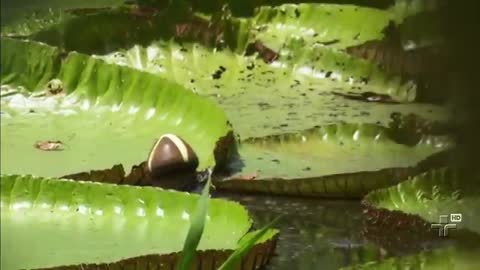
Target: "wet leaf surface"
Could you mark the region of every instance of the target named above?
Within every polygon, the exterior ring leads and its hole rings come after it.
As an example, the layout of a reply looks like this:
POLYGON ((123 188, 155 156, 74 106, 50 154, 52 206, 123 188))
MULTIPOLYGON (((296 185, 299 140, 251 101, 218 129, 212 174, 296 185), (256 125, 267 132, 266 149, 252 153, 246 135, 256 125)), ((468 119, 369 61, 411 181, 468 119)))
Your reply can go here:
MULTIPOLYGON (((171 263, 174 267, 178 262, 177 253, 182 250, 182 245, 188 231, 195 206, 199 196, 190 194, 147 187, 142 188, 136 187, 41 178, 29 176, 15 176, 3 174, 0 180, 2 212, 1 241, 2 269, 43 269, 65 265, 69 269, 93 269, 94 267, 123 266, 133 263, 137 265, 153 263, 157 265, 171 263)), ((203 257, 205 263, 221 263, 247 233, 251 225, 251 221, 245 208, 236 203, 212 198, 209 203, 204 232, 199 244, 199 250, 205 253, 203 257)), ((245 258, 249 260, 267 255, 272 252, 272 241, 277 233, 271 229, 245 258)), ((194 264, 199 265, 198 258, 194 264)))
MULTIPOLYGON (((344 198, 359 198, 371 190, 394 185, 408 177, 438 166, 437 157, 453 146, 449 128, 444 128, 450 113, 445 107, 414 102, 425 95, 422 83, 409 76, 424 59, 384 44, 390 26, 407 21, 404 17, 426 9, 403 0, 382 9, 351 5, 350 1, 329 1, 335 4, 303 3, 296 1, 267 1, 220 7, 218 1, 189 1, 171 5, 158 4, 155 8, 128 4, 106 9, 103 1, 94 5, 73 1, 64 13, 55 4, 50 11, 15 17, 9 14, 9 21, 4 26, 2 9, 2 85, 1 102, 2 154, 11 158, 2 160, 2 173, 31 174, 132 185, 145 185, 144 162, 153 143, 164 133, 174 133, 188 141, 199 157, 201 169, 217 164, 224 169, 216 180, 217 188, 252 192, 344 198), (239 149, 234 159, 226 160, 234 145, 239 149), (397 58, 408 55, 403 62, 397 58)), ((360 204, 352 202, 324 202, 266 197, 230 196, 248 205, 260 227, 281 213, 289 217, 279 226, 286 233, 280 236, 280 256, 273 261, 272 269, 316 269, 320 263, 327 270, 418 251, 420 247, 439 247, 436 241, 426 243, 423 238, 407 244, 384 238, 382 232, 368 227, 369 222, 378 225, 384 212, 375 210, 379 206, 419 215, 432 222, 439 211, 428 212, 423 206, 439 209, 444 206, 474 205, 477 197, 454 191, 447 178, 434 183, 421 177, 366 197, 374 199, 364 224, 360 204)), ((38 187, 35 183, 13 188, 12 194, 5 195, 3 185, 11 185, 2 180, 2 208, 7 198, 15 208, 8 220, 11 229, 28 231, 18 243, 30 243, 28 236, 43 237, 54 233, 52 222, 57 222, 67 233, 74 229, 80 241, 85 235, 97 237, 108 247, 119 239, 130 244, 101 249, 103 259, 124 250, 126 259, 119 264, 148 268, 157 257, 133 257, 162 241, 152 242, 158 234, 178 232, 178 227, 148 231, 148 241, 141 242, 149 225, 135 217, 135 226, 107 219, 73 220, 78 213, 55 218, 65 198, 55 199, 53 215, 44 207, 59 190, 38 187), (29 197, 28 188, 39 192, 33 207, 46 221, 39 222, 35 214, 21 222, 16 212, 29 197), (34 220, 35 230, 26 230, 34 220)), ((247 257, 243 265, 250 270, 259 263, 265 263, 272 254, 276 236, 272 233, 253 249, 262 256, 247 257)), ((448 259, 447 268, 457 262, 468 264, 472 256, 460 249, 446 250, 434 251, 434 266, 444 255, 448 259)), ((151 202, 153 196, 139 200, 132 194, 139 190, 131 187, 117 187, 125 190, 128 212, 137 217, 144 202, 151 202)), ((78 189, 71 192, 77 203, 94 214, 102 208, 88 202, 96 196, 77 196, 78 189)), ((211 268, 227 257, 228 252, 203 253, 204 264, 211 268)), ((81 184, 115 207, 120 202, 102 193, 103 184, 81 184)), ((395 214, 382 220, 404 229, 418 228, 395 214)), ((393 267, 403 261, 393 259, 366 267, 393 267)), ((67 242, 60 231, 51 240, 57 248, 67 242)), ((172 269, 176 257, 175 253, 162 259, 172 269)), ((175 224, 185 213, 173 206, 175 224)), ((59 252, 56 260, 80 257, 59 252)), ((432 258, 431 254, 409 257, 415 261, 432 258)), ((220 233, 232 228, 228 224, 219 226, 220 233)), ((216 232, 208 241, 225 238, 216 232)), ((181 241, 175 238, 171 247, 180 247, 181 241)), ((469 221, 465 228, 476 231, 469 221)), ((96 268, 90 263, 85 269, 96 268)), ((2 242, 6 231, 2 228, 2 242)))

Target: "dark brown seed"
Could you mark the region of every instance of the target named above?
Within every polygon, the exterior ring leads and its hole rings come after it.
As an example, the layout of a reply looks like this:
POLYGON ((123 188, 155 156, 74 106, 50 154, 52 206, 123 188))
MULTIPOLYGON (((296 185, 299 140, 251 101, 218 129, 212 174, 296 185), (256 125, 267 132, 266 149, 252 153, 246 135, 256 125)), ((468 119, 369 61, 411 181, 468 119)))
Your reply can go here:
POLYGON ((198 158, 189 144, 179 137, 173 134, 165 134, 156 142, 149 156, 147 163, 147 170, 153 179, 161 178, 163 176, 179 172, 194 172, 198 166, 198 158))

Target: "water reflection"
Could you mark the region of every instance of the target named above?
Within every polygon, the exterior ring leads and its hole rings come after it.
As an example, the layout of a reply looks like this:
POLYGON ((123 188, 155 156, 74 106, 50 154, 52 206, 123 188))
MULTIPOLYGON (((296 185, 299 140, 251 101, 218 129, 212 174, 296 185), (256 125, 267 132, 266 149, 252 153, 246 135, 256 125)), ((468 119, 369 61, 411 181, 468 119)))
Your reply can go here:
POLYGON ((272 270, 295 269, 303 270, 316 269, 338 269, 343 266, 375 260, 385 255, 385 251, 377 247, 365 239, 362 234, 363 225, 362 218, 362 208, 359 201, 337 201, 261 196, 223 194, 219 196, 237 201, 247 207, 251 214, 256 227, 260 227, 281 214, 283 217, 275 227, 281 230, 277 248, 277 254, 271 262, 268 268, 272 270))

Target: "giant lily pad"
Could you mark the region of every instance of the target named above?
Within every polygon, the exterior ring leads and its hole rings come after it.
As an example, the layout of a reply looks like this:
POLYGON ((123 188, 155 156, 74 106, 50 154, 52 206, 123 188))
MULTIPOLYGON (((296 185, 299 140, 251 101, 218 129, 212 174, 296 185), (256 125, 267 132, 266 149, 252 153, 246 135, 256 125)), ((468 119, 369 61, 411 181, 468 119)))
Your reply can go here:
MULTIPOLYGON (((480 248, 479 242, 478 217, 480 213, 478 208, 479 198, 479 192, 478 187, 474 185, 475 181, 467 178, 456 170, 448 168, 444 168, 427 172, 407 180, 392 187, 371 192, 364 198, 364 203, 370 208, 369 212, 375 212, 377 216, 372 225, 380 227, 376 237, 380 237, 382 232, 389 234, 382 237, 387 238, 399 238, 404 243, 410 238, 423 238, 430 228, 421 224, 424 220, 427 224, 444 223, 456 224, 456 230, 450 229, 446 240, 456 240, 445 247, 431 250, 408 256, 390 258, 381 262, 373 262, 352 267, 352 269, 390 269, 407 265, 416 269, 477 269, 480 262, 478 255, 480 248), (461 223, 451 219, 450 214, 462 214, 461 223)), ((438 231, 431 233, 438 239, 438 231)), ((471 176, 478 180, 478 175, 471 176)), ((385 239, 381 242, 386 243, 385 239)))
MULTIPOLYGON (((309 89, 317 89, 324 94, 333 92, 372 92, 390 95, 395 101, 412 101, 415 96, 415 84, 401 82, 400 78, 389 76, 374 65, 362 60, 353 58, 344 52, 332 49, 321 44, 310 45, 300 40, 277 39, 287 46, 283 49, 279 47, 280 58, 271 65, 265 65, 251 57, 241 57, 226 50, 220 51, 194 44, 180 44, 167 41, 174 35, 186 35, 191 32, 195 34, 196 41, 211 44, 202 39, 210 40, 217 38, 213 36, 214 29, 207 28, 209 21, 193 21, 189 18, 172 19, 165 11, 146 16, 135 16, 124 10, 112 10, 68 19, 34 34, 30 38, 70 50, 99 55, 106 55, 109 60, 115 63, 124 64, 152 72, 176 80, 180 83, 201 93, 218 93, 225 95, 240 93, 247 88, 249 92, 264 92, 267 85, 271 94, 272 89, 286 95, 293 90, 301 93, 294 93, 301 99, 300 94, 308 94, 309 89), (165 42, 157 42, 161 38, 165 42)), ((220 26, 217 34, 222 36, 233 51, 243 53, 248 44, 256 39, 256 23, 244 19, 233 18, 220 26)), ((330 6, 318 8, 323 12, 330 12, 330 6)))
POLYGON ((410 114, 414 113, 432 121, 446 121, 447 112, 443 107, 426 104, 388 104, 360 102, 341 95, 359 95, 368 92, 388 94, 399 99, 411 99, 416 92, 406 86, 399 86, 388 80, 387 76, 366 61, 355 59, 343 53, 318 48, 316 55, 305 55, 297 59, 298 64, 278 61, 269 65, 250 57, 242 57, 226 51, 214 52, 202 46, 189 44, 178 45, 172 41, 161 41, 146 47, 135 46, 127 51, 120 51, 101 56, 106 61, 139 69, 173 80, 199 94, 208 96, 224 109, 238 134, 243 138, 258 137, 273 134, 303 131, 318 125, 342 122, 366 123, 388 125, 392 113, 410 114), (305 60, 318 58, 318 62, 313 69, 305 60), (373 80, 366 84, 361 81, 363 77, 369 77, 373 80), (340 63, 350 66, 349 71, 343 71, 340 63))
POLYGON ((232 163, 229 169, 231 174, 228 180, 221 181, 217 185, 222 188, 250 191, 260 191, 270 193, 279 193, 344 197, 361 197, 371 190, 391 185, 407 176, 418 172, 417 165, 432 155, 448 149, 451 145, 451 141, 448 137, 434 136, 426 136, 420 139, 416 145, 410 146, 394 140, 391 136, 392 130, 372 125, 363 125, 343 124, 319 127, 303 133, 285 134, 254 138, 244 141, 239 148, 239 157, 236 163, 232 163))
POLYGON ((286 4, 275 7, 264 6, 259 8, 255 15, 256 37, 264 42, 269 46, 277 50, 281 49, 284 42, 290 40, 304 40, 307 46, 317 43, 336 48, 344 48, 356 44, 360 44, 368 40, 383 38, 382 30, 392 18, 392 14, 388 11, 378 9, 361 7, 353 5, 317 4, 286 4))
MULTIPOLYGON (((376 66, 362 59, 355 58, 344 52, 320 46, 305 50, 305 44, 295 44, 270 65, 254 56, 240 55, 226 49, 221 51, 197 43, 185 42, 181 43, 171 39, 175 36, 174 25, 180 25, 194 33, 210 30, 198 25, 172 21, 169 17, 162 13, 146 17, 133 17, 128 13, 117 11, 110 11, 72 18, 35 34, 31 38, 67 49, 92 54, 111 63, 128 66, 155 74, 178 83, 201 95, 208 95, 225 110, 227 115, 242 138, 255 137, 273 134, 280 132, 294 132, 303 131, 317 125, 342 122, 351 122, 374 123, 386 126, 392 113, 397 112, 406 114, 415 113, 431 120, 446 120, 446 110, 442 107, 425 104, 375 104, 357 101, 353 97, 368 93, 383 94, 386 102, 405 102, 415 99, 415 84, 402 82, 401 78, 388 75, 376 66), (82 26, 81 32, 75 30, 82 26)), ((235 41, 241 41, 237 47, 245 47, 251 28, 247 22, 229 37, 235 41)))
POLYGON ((1 2, 2 35, 8 34, 19 35, 27 35, 48 25, 53 24, 63 19, 64 14, 62 11, 63 9, 82 8, 103 8, 112 5, 120 4, 124 2, 123 0, 79 0, 63 1, 51 0, 47 2, 41 2, 34 0, 21 0, 13 2, 1 2))
MULTIPOLYGON (((64 269, 91 269, 134 266, 138 268, 159 267, 163 269, 174 269, 190 224, 190 215, 194 209, 199 196, 147 187, 135 187, 66 180, 39 178, 27 176, 1 175, 1 197, 2 223, 1 230, 2 258, 1 265, 2 269, 54 269, 60 267, 64 269)), ((251 221, 245 209, 237 203, 212 198, 209 203, 209 208, 204 231, 198 250, 195 269, 209 269, 220 264, 244 239, 248 238, 251 221)), ((271 230, 258 242, 256 246, 243 260, 242 269, 250 269, 264 264, 272 253, 276 234, 276 230, 271 230)))
POLYGON ((41 176, 56 177, 93 170, 105 169, 121 163, 126 169, 145 161, 156 139, 165 133, 173 133, 179 135, 192 146, 200 161, 200 169, 215 165, 214 150, 217 141, 231 130, 223 113, 215 104, 194 94, 178 85, 151 74, 115 65, 77 53, 62 55, 58 49, 34 42, 2 39, 2 84, 24 87, 2 98, 2 155, 10 158, 2 160, 2 173, 13 174, 29 173, 41 176), (42 90, 46 90, 50 80, 55 79, 60 80, 65 95, 39 96, 42 90), (39 141, 60 141, 64 147, 63 151, 42 151, 33 146, 39 141))
POLYGON ((393 187, 372 192, 365 197, 364 201, 367 205, 392 211, 398 211, 419 216, 430 223, 438 222, 440 215, 446 215, 460 213, 463 215, 462 222, 456 226, 460 229, 466 229, 480 234, 480 231, 477 225, 480 212, 479 206, 478 186, 473 184, 479 179, 478 175, 472 176, 476 178, 467 181, 453 169, 440 169, 434 170, 412 178, 393 187))

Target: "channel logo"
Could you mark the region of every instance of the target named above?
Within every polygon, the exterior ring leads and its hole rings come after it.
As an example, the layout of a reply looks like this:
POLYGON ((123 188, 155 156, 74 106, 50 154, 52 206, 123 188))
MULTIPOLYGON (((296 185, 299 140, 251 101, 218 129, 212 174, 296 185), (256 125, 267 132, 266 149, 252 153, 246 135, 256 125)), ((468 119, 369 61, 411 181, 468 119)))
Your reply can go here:
POLYGON ((448 215, 440 215, 439 218, 439 222, 437 223, 432 223, 431 225, 431 229, 435 229, 439 231, 438 232, 439 237, 447 237, 449 233, 449 230, 457 229, 457 223, 461 223, 462 221, 462 214, 460 213, 452 213, 448 215))

